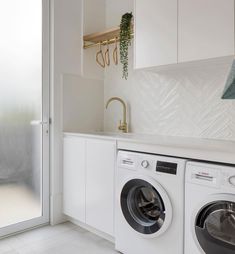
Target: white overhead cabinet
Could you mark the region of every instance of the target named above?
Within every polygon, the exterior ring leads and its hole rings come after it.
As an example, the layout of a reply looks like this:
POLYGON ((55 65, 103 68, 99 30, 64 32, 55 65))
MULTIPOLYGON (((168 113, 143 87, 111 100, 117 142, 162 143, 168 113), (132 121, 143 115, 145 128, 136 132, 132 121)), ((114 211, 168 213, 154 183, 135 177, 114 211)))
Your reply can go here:
POLYGON ((135 0, 135 54, 135 69, 165 66, 175 64, 216 58, 234 55, 234 0, 146 0, 135 0))
POLYGON ((179 0, 179 41, 179 62, 184 62, 208 59, 226 56, 234 55, 234 0, 179 0))
POLYGON ((85 165, 86 167, 86 155, 85 151, 86 141, 84 138, 65 137, 64 139, 63 154, 64 152, 63 163, 63 210, 65 214, 73 218, 82 222, 85 222, 85 190, 86 170, 85 165))
POLYGON ((77 137, 68 135, 64 137, 64 182, 63 186, 64 196, 64 213, 69 216, 92 227, 109 235, 113 236, 114 232, 114 177, 116 153, 116 141, 109 140, 93 139, 77 137))
POLYGON ((177 0, 135 0, 135 26, 134 24, 135 30, 135 65, 134 63, 136 69, 164 65, 173 64, 177 64, 177 0))

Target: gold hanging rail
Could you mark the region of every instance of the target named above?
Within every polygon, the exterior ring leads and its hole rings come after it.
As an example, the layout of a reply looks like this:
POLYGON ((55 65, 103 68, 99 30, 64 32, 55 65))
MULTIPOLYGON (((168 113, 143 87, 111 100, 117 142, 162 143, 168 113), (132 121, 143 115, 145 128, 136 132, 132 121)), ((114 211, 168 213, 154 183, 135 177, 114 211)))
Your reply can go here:
MULTIPOLYGON (((107 29, 106 31, 94 33, 83 36, 84 44, 83 48, 86 49, 90 48, 95 47, 101 44, 102 45, 112 44, 120 40, 120 28, 118 27, 114 27, 116 28, 107 29)), ((134 36, 134 33, 132 33, 132 36, 134 36)))
POLYGON ((86 41, 84 41, 84 49, 86 49, 98 46, 101 44, 104 45, 111 44, 115 43, 116 40, 118 42, 120 40, 119 37, 115 37, 117 38, 113 38, 109 40, 106 40, 95 43, 90 42, 86 41))

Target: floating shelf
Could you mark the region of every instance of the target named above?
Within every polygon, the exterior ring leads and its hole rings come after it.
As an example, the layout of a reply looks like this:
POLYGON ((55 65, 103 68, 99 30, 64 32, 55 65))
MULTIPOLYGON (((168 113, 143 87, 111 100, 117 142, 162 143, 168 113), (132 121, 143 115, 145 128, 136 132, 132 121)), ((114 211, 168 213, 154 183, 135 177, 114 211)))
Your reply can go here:
POLYGON ((84 41, 87 42, 94 43, 98 43, 105 40, 109 40, 115 38, 115 37, 119 37, 120 29, 119 27, 115 27, 117 28, 112 28, 102 32, 100 32, 89 34, 84 36, 84 41))
POLYGON ((99 32, 86 35, 83 37, 84 43, 84 49, 90 48, 96 46, 100 44, 104 45, 108 43, 109 44, 111 44, 115 42, 115 41, 119 41, 120 32, 120 28, 119 27, 115 27, 106 30, 102 32, 99 32))

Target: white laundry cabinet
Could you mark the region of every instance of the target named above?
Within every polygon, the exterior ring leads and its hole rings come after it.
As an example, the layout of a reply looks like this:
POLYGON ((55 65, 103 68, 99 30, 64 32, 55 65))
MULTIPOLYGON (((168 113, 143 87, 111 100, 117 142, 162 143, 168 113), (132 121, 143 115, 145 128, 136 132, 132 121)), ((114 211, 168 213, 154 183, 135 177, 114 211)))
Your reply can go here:
POLYGON ((183 62, 208 59, 220 57, 234 55, 234 0, 179 0, 179 62, 183 62))
POLYGON ((64 155, 63 160, 63 212, 67 215, 73 218, 85 223, 85 192, 86 170, 86 155, 85 151, 86 141, 84 138, 66 137, 65 139, 64 137, 63 152, 64 155))
POLYGON ((135 54, 135 69, 148 68, 183 63, 201 60, 214 59, 222 57, 234 55, 234 0, 168 0, 135 0, 135 54))
POLYGON ((134 64, 136 69, 162 65, 175 64, 177 63, 177 0, 136 0, 135 3, 135 26, 134 24, 135 30, 135 52, 134 56, 135 56, 134 64))
POLYGON ((116 154, 116 140, 107 140, 78 137, 76 136, 66 136, 64 139, 64 167, 63 171, 64 179, 63 187, 64 195, 64 206, 63 210, 65 214, 96 229, 109 235, 113 236, 114 232, 113 223, 114 225, 114 178, 116 154))

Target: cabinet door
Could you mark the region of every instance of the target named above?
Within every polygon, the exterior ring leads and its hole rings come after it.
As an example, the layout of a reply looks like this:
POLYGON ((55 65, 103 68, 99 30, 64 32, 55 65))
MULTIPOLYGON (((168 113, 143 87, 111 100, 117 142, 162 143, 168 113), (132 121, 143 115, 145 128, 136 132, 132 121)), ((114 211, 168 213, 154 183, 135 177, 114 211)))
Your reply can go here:
POLYGON ((91 140, 87 139, 87 154, 86 158, 87 164, 86 196, 86 223, 91 226, 97 229, 110 235, 113 235, 114 215, 114 173, 115 169, 116 149, 116 141, 91 140))
POLYGON ((177 63, 177 0, 135 0, 135 68, 143 68, 177 63))
POLYGON ((234 55, 234 0, 179 0, 179 62, 199 60, 214 58, 224 56, 234 55))
POLYGON ((85 222, 85 177, 86 173, 85 152, 86 143, 85 139, 76 137, 64 137, 64 154, 63 177, 63 210, 65 214, 74 218, 82 222, 85 222))

